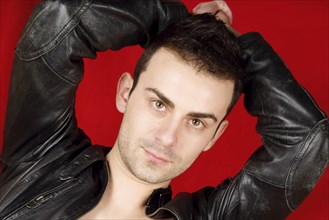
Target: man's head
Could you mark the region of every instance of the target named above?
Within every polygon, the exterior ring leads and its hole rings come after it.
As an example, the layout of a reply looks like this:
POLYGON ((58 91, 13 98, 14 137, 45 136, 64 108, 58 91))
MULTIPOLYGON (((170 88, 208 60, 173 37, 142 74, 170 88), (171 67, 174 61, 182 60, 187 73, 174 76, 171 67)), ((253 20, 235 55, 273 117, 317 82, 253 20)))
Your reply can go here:
POLYGON ((145 71, 150 60, 156 51, 157 51, 161 48, 165 48, 169 50, 181 61, 192 66, 198 71, 221 80, 231 80, 234 84, 234 92, 232 100, 227 110, 227 114, 231 111, 234 105, 237 101, 241 92, 243 71, 239 48, 234 34, 230 32, 222 21, 217 20, 215 16, 207 14, 200 14, 198 15, 192 15, 181 22, 172 25, 160 35, 147 47, 137 63, 134 74, 134 80, 132 92, 138 83, 140 74, 145 71))
POLYGON ((189 17, 183 21, 168 28, 146 48, 136 67, 134 82, 128 74, 124 74, 119 81, 117 95, 117 107, 120 112, 125 112, 116 144, 123 162, 133 175, 142 180, 151 183, 158 183, 167 181, 182 173, 191 165, 201 152, 210 149, 223 132, 229 123, 224 119, 239 97, 241 88, 241 61, 238 47, 234 35, 228 31, 224 24, 209 15, 199 15, 189 17))

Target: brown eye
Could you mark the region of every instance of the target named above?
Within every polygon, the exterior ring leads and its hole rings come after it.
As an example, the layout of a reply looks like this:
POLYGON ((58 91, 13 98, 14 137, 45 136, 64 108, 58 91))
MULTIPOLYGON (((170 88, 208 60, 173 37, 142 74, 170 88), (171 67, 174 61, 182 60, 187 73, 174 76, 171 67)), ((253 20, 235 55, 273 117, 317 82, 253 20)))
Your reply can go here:
POLYGON ((189 123, 190 123, 190 125, 194 126, 192 127, 200 130, 201 130, 205 128, 205 125, 201 120, 197 119, 191 119, 189 123))
POLYGON ((197 127, 198 126, 202 123, 198 120, 197 119, 193 119, 192 121, 192 125, 197 127))
POLYGON ((158 100, 154 100, 156 101, 153 101, 153 105, 155 109, 162 111, 166 110, 165 109, 165 105, 163 104, 164 103, 158 100))

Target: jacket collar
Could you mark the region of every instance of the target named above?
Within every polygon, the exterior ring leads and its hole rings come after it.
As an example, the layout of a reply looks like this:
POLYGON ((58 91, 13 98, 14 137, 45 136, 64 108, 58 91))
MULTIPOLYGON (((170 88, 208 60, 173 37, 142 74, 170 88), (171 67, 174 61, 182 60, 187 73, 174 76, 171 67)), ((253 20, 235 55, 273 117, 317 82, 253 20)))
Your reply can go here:
POLYGON ((167 188, 163 188, 155 189, 150 196, 146 204, 146 208, 145 212, 147 215, 151 215, 155 212, 161 207, 162 207, 168 203, 171 200, 172 196, 172 191, 170 186, 167 188))
MULTIPOLYGON (((153 209, 153 213, 145 213, 149 216, 148 217, 156 219, 161 219, 173 217, 178 220, 184 220, 193 219, 193 202, 192 195, 189 193, 179 193, 175 198, 169 201, 161 207, 160 205, 153 209)), ((151 197, 156 195, 154 195, 152 193, 151 197)))

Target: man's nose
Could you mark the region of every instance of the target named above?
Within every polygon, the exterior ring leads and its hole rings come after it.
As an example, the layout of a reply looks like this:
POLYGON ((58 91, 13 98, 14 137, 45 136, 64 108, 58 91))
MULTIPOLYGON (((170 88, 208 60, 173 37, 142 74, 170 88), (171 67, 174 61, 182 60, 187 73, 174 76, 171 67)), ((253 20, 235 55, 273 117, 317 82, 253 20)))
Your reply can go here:
POLYGON ((178 138, 179 131, 180 127, 180 123, 179 120, 172 117, 173 118, 169 118, 163 119, 163 120, 160 124, 159 128, 158 128, 156 133, 156 137, 160 142, 162 146, 167 147, 172 147, 176 145, 178 138))

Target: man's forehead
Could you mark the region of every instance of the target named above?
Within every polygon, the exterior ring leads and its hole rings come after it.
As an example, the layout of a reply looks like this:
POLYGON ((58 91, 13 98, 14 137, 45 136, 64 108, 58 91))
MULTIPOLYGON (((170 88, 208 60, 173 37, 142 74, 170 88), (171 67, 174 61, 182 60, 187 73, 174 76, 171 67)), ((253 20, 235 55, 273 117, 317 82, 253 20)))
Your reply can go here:
POLYGON ((176 105, 186 107, 191 111, 202 112, 204 111, 213 113, 226 110, 231 100, 233 92, 233 82, 226 80, 219 80, 199 72, 193 67, 180 60, 172 53, 168 50, 164 49, 160 49, 152 58, 149 63, 148 68, 140 76, 138 85, 144 90, 147 88, 154 88, 162 93, 176 105))

